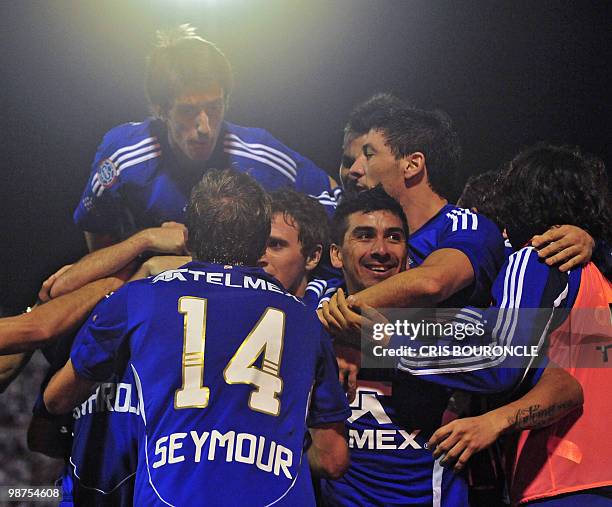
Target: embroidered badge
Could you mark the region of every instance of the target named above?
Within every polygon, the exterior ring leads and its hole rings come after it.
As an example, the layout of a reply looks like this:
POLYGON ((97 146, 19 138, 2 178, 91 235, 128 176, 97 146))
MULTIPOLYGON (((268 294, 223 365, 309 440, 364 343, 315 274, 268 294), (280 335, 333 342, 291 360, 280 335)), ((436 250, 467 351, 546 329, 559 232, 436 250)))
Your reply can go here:
POLYGON ((117 168, 113 161, 109 159, 104 159, 100 164, 98 170, 98 177, 101 184, 104 188, 108 188, 112 186, 116 180, 118 175, 117 168))

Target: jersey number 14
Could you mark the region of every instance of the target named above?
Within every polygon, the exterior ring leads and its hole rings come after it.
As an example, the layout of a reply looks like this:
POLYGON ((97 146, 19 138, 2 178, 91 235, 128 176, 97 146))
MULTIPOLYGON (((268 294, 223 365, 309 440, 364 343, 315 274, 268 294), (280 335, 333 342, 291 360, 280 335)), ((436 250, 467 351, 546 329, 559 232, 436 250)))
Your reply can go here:
MULTIPOLYGON (((252 410, 275 416, 280 413, 280 401, 277 397, 282 390, 282 381, 279 374, 283 345, 285 322, 285 313, 269 306, 265 311, 229 361, 223 372, 225 382, 229 384, 249 384, 256 388, 250 393, 248 405, 252 410), (253 365, 263 353, 261 369, 253 365)), ((206 330, 207 299, 185 296, 178 300, 178 311, 184 315, 184 341, 182 359, 182 387, 175 392, 175 409, 196 408, 206 408, 209 402, 210 388, 203 386, 206 330)))

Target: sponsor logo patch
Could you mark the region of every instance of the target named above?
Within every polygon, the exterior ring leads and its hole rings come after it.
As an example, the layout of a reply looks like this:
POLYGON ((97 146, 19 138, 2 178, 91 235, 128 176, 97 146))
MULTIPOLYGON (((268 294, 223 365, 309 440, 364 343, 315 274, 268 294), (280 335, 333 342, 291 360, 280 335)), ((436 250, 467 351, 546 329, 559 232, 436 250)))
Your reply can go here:
POLYGON ((82 203, 84 207, 87 211, 91 211, 94 207, 94 202, 92 198, 88 196, 82 199, 82 203))
POLYGON ((117 168, 113 161, 109 159, 104 159, 100 164, 98 170, 98 174, 99 180, 101 184, 104 188, 108 188, 113 185, 116 180, 118 175, 117 168))

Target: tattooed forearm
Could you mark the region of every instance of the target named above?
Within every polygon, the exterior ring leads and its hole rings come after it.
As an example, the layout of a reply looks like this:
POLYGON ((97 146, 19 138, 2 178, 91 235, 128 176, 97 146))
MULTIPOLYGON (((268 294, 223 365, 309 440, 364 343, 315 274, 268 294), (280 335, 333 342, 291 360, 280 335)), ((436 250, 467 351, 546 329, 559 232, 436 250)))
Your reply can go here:
POLYGON ((566 403, 555 404, 543 407, 537 404, 532 405, 526 408, 521 408, 508 418, 508 422, 513 430, 522 430, 539 428, 547 426, 554 422, 574 408, 575 404, 571 402, 564 402, 566 403))

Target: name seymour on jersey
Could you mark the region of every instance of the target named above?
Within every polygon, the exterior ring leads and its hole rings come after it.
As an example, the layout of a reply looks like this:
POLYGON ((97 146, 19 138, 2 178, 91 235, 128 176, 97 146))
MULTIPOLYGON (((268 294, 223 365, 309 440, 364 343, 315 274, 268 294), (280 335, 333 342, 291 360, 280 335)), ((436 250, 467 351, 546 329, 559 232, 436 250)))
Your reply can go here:
POLYGON ((214 430, 200 432, 192 430, 188 432, 177 432, 157 439, 155 445, 155 455, 158 459, 153 464, 153 469, 183 462, 187 460, 198 464, 203 459, 209 461, 219 460, 229 462, 238 462, 255 466, 262 471, 279 476, 281 472, 289 479, 293 479, 290 469, 293 463, 293 454, 290 449, 274 441, 267 440, 264 436, 247 433, 237 433, 233 430, 224 433, 214 430))

